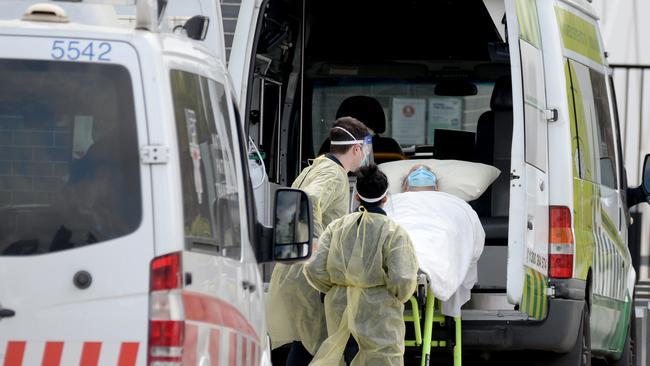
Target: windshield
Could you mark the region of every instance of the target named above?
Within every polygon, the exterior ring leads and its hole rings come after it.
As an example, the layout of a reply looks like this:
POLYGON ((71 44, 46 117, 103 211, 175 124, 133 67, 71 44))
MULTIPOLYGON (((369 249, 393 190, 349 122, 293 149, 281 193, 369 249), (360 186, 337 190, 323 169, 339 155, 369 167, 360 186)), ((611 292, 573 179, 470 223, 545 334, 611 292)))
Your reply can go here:
POLYGON ((0 60, 0 192, 0 256, 32 255, 59 251, 107 241, 131 233, 139 226, 142 211, 141 200, 138 145, 131 79, 127 69, 118 65, 46 61, 0 60))
POLYGON ((370 96, 378 101, 385 117, 385 126, 375 121, 362 121, 378 135, 394 139, 408 155, 415 153, 416 148, 435 145, 437 141, 445 138, 449 130, 469 132, 465 134, 460 134, 473 141, 479 118, 485 112, 490 110, 490 100, 494 84, 493 82, 476 82, 469 85, 476 85, 476 95, 462 96, 441 96, 434 93, 436 86, 435 82, 428 83, 388 79, 384 80, 348 80, 335 82, 327 81, 315 81, 313 89, 312 110, 312 138, 314 153, 318 154, 322 144, 328 136, 329 130, 336 119, 337 112, 342 103, 351 96, 370 96))

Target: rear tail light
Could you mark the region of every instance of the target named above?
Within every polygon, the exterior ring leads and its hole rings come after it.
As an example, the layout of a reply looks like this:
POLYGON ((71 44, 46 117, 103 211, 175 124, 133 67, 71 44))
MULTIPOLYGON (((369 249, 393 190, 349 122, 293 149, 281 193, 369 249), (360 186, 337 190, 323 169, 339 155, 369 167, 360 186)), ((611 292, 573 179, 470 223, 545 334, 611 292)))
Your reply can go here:
POLYGON ((148 366, 178 366, 182 365, 182 359, 185 323, 182 296, 180 290, 182 286, 181 277, 181 253, 174 253, 155 258, 151 263, 150 284, 150 309, 148 353, 148 366))
POLYGON ((549 274, 551 278, 572 278, 573 271, 574 244, 571 217, 571 212, 569 208, 564 206, 549 206, 549 240, 550 250, 549 263, 550 269, 549 274))

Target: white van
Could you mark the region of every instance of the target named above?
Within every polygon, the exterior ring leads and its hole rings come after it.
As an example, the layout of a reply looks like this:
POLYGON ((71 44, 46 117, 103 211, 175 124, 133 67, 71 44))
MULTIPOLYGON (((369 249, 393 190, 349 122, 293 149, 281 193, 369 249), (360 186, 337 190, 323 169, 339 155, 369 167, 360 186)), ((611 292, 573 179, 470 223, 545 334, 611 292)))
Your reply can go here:
POLYGON ((280 187, 289 184, 310 159, 327 150, 325 142, 330 125, 340 113, 367 116, 360 119, 376 132, 373 141, 375 162, 423 158, 467 160, 496 166, 502 173, 487 192, 471 203, 481 218, 488 238, 471 301, 462 309, 464 350, 549 350, 526 361, 548 364, 589 364, 592 356, 628 365, 632 351, 630 325, 635 275, 626 241, 630 207, 648 200, 650 178, 646 168, 644 188, 627 188, 613 86, 595 14, 586 0, 373 1, 249 0, 242 3, 229 66, 240 98, 246 129, 265 153, 270 182, 280 187))
MULTIPOLYGON (((210 27, 202 16, 188 20, 180 33, 165 32, 162 24, 165 1, 137 1, 136 29, 120 28, 113 6, 62 1, 31 5, 27 2, 0 2, 0 206, 0 364, 7 366, 58 365, 271 365, 263 308, 263 287, 257 262, 271 260, 272 230, 257 223, 247 163, 247 147, 224 62, 223 44, 208 48, 201 41, 211 32, 222 38, 218 10, 213 11, 210 27)), ((287 190, 278 192, 278 202, 295 214, 292 222, 310 223, 309 202, 304 192, 287 190)), ((303 252, 282 250, 287 260, 309 253, 309 245, 303 252)))

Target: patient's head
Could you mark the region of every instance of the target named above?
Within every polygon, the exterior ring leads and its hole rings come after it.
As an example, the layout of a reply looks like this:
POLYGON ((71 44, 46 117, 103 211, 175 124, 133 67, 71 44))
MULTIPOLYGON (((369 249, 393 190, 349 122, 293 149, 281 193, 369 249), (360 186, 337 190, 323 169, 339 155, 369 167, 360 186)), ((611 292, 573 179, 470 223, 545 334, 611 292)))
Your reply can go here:
POLYGON ((428 191, 438 191, 438 181, 434 172, 427 166, 423 164, 419 164, 412 167, 403 182, 402 187, 403 192, 428 191))

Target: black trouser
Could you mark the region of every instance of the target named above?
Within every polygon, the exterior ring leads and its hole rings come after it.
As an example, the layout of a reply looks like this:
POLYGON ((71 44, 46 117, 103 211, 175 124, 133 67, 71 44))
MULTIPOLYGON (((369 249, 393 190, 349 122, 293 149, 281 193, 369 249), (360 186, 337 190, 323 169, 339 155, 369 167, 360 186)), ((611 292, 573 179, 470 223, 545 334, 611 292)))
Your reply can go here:
POLYGON ((351 336, 350 337, 346 345, 344 352, 344 359, 347 365, 350 365, 352 361, 356 355, 358 353, 359 349, 358 345, 355 339, 351 336))
POLYGON ((313 357, 306 349, 300 341, 294 341, 291 345, 289 353, 287 357, 286 366, 307 366, 312 361, 313 357))
MULTIPOLYGON (((291 344, 291 347, 289 353, 287 357, 286 366, 306 366, 312 361, 313 357, 304 347, 301 342, 296 341, 291 344)), ((347 365, 350 365, 352 361, 358 352, 359 349, 356 341, 351 335, 345 347, 344 354, 344 359, 347 365)))

